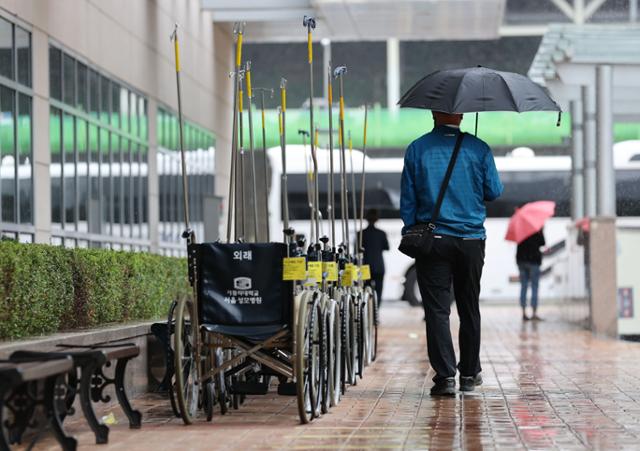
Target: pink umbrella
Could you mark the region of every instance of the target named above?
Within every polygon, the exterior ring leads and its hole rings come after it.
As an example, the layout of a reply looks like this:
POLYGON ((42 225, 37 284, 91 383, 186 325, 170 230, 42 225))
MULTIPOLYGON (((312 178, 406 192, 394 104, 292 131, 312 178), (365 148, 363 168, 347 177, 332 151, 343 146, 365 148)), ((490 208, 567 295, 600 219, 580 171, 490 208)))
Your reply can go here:
POLYGON ((506 240, 520 243, 529 237, 541 230, 548 218, 554 216, 555 212, 555 202, 551 201, 539 201, 526 204, 520 208, 518 208, 510 220, 505 238, 506 240))

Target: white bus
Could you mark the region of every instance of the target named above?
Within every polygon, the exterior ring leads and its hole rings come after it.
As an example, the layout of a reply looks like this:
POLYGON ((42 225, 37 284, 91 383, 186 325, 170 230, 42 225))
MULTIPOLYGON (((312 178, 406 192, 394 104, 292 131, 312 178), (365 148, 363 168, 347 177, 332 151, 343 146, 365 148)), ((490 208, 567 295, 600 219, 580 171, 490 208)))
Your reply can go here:
MULTIPOLYGON (((554 250, 544 261, 539 295, 542 299, 562 297, 562 285, 566 279, 566 255, 563 251, 570 221, 570 182, 571 158, 567 156, 536 156, 528 149, 517 149, 509 156, 496 158, 496 164, 505 188, 503 195, 496 201, 487 203, 487 220, 485 224, 487 232, 486 255, 481 288, 481 300, 504 301, 517 299, 519 295, 518 272, 515 260, 516 245, 504 240, 509 218, 517 206, 534 200, 552 200, 556 202, 556 216, 549 221, 545 228, 546 245, 554 250)), ((397 250, 401 235, 402 222, 399 217, 400 184, 403 158, 376 158, 366 157, 366 172, 365 207, 379 209, 381 219, 376 225, 387 233, 391 250, 385 253, 386 274, 383 299, 405 299, 417 305, 420 301, 412 259, 405 256, 397 250)), ((640 140, 616 144, 614 152, 617 182, 617 210, 620 223, 640 224, 640 140)), ((288 145, 287 152, 288 191, 290 224, 298 233, 310 237, 310 210, 308 198, 309 173, 312 167, 308 148, 298 145, 288 145)), ((281 149, 277 147, 268 150, 271 173, 269 200, 271 240, 278 240, 282 225, 281 184, 281 149)), ((318 148, 320 199, 323 218, 321 234, 331 235, 327 220, 328 150, 318 148)), ((339 174, 339 152, 334 150, 334 160, 336 194, 335 198, 336 218, 340 218, 339 174)), ((359 202, 362 164, 362 152, 353 150, 357 198, 359 202)), ((336 229, 338 243, 343 241, 339 222, 336 229)), ((349 226, 353 241, 354 225, 352 220, 349 226)), ((350 159, 347 153, 347 168, 350 173, 350 159)), ((349 190, 352 181, 348 176, 349 190)))

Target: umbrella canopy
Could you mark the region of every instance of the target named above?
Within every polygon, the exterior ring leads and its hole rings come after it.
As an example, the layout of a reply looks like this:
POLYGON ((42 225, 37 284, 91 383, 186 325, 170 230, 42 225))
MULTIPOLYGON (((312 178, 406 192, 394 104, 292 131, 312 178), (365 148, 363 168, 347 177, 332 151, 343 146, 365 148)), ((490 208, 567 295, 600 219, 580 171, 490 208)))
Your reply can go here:
POLYGON ((515 213, 510 219, 505 239, 519 244, 542 229, 547 220, 555 214, 555 202, 551 201, 539 201, 528 203, 517 209, 515 213))
POLYGON ((424 77, 405 93, 398 104, 402 107, 408 107, 426 109, 448 113, 459 113, 493 111, 514 111, 518 112, 537 111, 561 111, 560 107, 548 95, 543 88, 524 76, 516 73, 498 71, 483 67, 436 71, 424 77))

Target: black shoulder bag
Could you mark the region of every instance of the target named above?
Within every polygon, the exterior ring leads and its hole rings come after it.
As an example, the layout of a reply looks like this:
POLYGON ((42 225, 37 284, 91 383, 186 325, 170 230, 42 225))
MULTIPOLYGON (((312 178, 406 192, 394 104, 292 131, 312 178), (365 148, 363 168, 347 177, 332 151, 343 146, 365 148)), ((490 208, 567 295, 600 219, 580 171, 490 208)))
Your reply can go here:
POLYGON ((464 134, 464 132, 459 132, 456 141, 454 149, 450 159, 446 173, 441 185, 436 203, 433 210, 430 221, 426 224, 420 223, 413 226, 403 235, 398 249, 406 255, 412 258, 416 258, 421 255, 428 255, 433 245, 434 236, 434 232, 436 228, 435 224, 439 216, 440 210, 459 151, 464 134))

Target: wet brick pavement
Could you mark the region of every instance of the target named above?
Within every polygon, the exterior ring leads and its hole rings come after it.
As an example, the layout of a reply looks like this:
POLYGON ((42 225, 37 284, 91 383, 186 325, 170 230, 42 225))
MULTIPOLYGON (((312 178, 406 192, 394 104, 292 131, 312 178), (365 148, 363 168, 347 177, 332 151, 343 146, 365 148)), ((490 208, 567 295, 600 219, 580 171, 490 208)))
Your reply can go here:
MULTIPOLYGON (((96 446, 86 426, 76 420, 68 425, 68 430, 79 438, 81 449, 113 450, 314 449, 454 449, 484 450, 497 449, 640 449, 640 344, 595 338, 589 333, 561 322, 552 308, 540 310, 548 319, 541 323, 521 323, 518 307, 483 306, 483 336, 482 357, 484 385, 475 392, 446 399, 431 398, 428 393, 432 375, 427 363, 421 310, 399 302, 386 304, 381 312, 382 320, 379 357, 356 387, 351 387, 339 406, 310 425, 298 425, 295 398, 274 395, 250 397, 240 410, 214 418, 213 423, 200 422, 184 427, 179 419, 172 418, 168 402, 154 394, 134 400, 134 405, 144 413, 144 422, 142 430, 129 430, 123 414, 114 408, 119 424, 112 426, 109 444, 96 446)), ((47 439, 35 449, 55 449, 47 439)))

